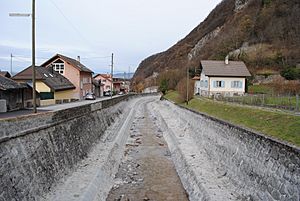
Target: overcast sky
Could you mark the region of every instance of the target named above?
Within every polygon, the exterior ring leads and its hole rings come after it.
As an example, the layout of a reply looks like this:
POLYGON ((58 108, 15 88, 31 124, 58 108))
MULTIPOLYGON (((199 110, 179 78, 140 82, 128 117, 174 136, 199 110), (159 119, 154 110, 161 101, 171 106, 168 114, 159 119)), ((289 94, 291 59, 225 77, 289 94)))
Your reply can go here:
MULTIPOLYGON (((192 29, 198 25, 221 0, 129 0, 36 0, 36 48, 37 64, 40 64, 57 53, 63 54, 70 57, 75 58, 80 54, 82 63, 84 64, 95 72, 109 72, 110 58, 112 52, 115 56, 115 70, 118 72, 124 71, 128 72, 129 68, 134 71, 142 60, 151 55, 165 50, 187 35, 192 29)), ((13 71, 18 72, 31 64, 31 17, 9 17, 8 14, 13 12, 26 13, 31 13, 31 0, 0 0, 0 20, 1 24, 0 35, 0 69, 10 71, 10 54, 13 53, 13 71)))

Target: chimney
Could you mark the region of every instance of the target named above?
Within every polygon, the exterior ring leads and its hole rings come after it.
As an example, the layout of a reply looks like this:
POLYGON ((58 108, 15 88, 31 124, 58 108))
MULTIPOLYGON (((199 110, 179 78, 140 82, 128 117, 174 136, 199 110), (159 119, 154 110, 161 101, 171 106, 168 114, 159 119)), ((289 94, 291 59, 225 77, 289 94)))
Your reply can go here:
POLYGON ((77 56, 77 61, 80 62, 80 56, 77 56))
POLYGON ((228 54, 225 58, 225 64, 228 65, 229 63, 229 56, 228 54))

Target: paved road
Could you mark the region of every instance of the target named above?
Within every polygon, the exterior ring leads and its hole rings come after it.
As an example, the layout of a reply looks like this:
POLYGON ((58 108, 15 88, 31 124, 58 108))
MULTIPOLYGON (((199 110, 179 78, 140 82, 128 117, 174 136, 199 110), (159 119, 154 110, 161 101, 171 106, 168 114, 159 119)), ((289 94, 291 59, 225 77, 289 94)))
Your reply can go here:
MULTIPOLYGON (((54 111, 66 109, 74 107, 76 107, 93 103, 101 101, 112 98, 110 97, 100 97, 102 98, 98 98, 95 100, 84 100, 76 102, 61 104, 52 105, 43 107, 39 107, 38 110, 41 111, 45 111, 43 110, 50 111, 54 111)), ((113 98, 117 97, 119 96, 115 96, 113 98)))
MULTIPOLYGON (((60 104, 53 105, 40 107, 37 108, 38 113, 42 113, 50 111, 54 111, 61 110, 69 108, 75 107, 92 103, 97 102, 108 99, 112 98, 110 97, 100 97, 102 98, 98 98, 95 100, 84 100, 76 102, 60 104)), ((22 109, 24 110, 12 111, 13 112, 0 113, 0 119, 17 117, 27 115, 32 114, 32 109, 22 109)), ((117 97, 119 96, 115 96, 113 98, 117 97)))

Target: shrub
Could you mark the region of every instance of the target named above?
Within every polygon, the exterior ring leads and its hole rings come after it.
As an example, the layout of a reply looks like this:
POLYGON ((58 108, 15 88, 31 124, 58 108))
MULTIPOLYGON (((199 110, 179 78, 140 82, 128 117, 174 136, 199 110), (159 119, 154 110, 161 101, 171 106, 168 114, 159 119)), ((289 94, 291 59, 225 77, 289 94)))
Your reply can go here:
POLYGON ((300 68, 292 67, 290 67, 286 69, 281 72, 281 76, 282 76, 288 80, 295 80, 299 79, 300 81, 300 68))
POLYGON ((161 81, 160 79, 160 83, 159 90, 165 95, 168 89, 168 81, 166 79, 162 79, 161 81))

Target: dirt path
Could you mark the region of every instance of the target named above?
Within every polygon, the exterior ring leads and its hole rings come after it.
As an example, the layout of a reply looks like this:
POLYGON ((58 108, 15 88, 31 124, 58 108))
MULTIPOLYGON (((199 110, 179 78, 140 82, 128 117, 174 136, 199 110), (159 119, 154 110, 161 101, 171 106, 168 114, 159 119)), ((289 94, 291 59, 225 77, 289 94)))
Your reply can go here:
POLYGON ((165 141, 163 138, 162 131, 154 124, 155 117, 152 116, 147 108, 147 103, 140 105, 134 118, 130 131, 130 136, 127 142, 123 159, 116 177, 114 186, 110 192, 107 201, 113 201, 117 200, 124 201, 145 201, 149 200, 162 201, 187 201, 188 198, 174 167, 169 150, 165 141))

